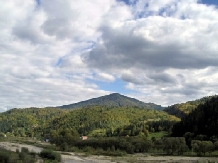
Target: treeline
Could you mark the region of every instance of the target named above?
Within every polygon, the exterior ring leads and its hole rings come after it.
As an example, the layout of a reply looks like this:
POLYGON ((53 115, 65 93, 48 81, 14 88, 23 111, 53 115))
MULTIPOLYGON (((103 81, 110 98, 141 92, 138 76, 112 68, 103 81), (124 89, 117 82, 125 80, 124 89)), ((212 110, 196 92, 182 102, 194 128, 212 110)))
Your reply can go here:
POLYGON ((117 155, 121 155, 127 153, 131 154, 134 153, 139 153, 153 151, 158 151, 159 153, 163 153, 170 155, 181 155, 185 152, 192 150, 194 152, 199 156, 204 155, 207 153, 211 154, 213 151, 218 150, 218 140, 211 141, 204 139, 206 137, 202 135, 198 135, 190 140, 191 133, 186 133, 184 137, 171 137, 165 136, 160 139, 155 139, 157 138, 153 137, 149 141, 146 134, 142 133, 136 136, 130 134, 125 136, 103 137, 95 137, 97 138, 92 137, 87 139, 88 140, 83 140, 79 137, 79 133, 75 129, 71 128, 71 129, 67 128, 65 129, 60 129, 57 131, 52 131, 49 137, 51 143, 56 145, 58 150, 73 152, 77 151, 90 152, 93 154, 102 154, 117 155))
POLYGON ((197 154, 195 155, 201 156, 207 154, 205 153, 211 154, 213 151, 218 150, 218 141, 212 143, 212 141, 192 140, 190 148, 187 146, 185 137, 164 137, 157 140, 153 137, 151 140, 147 140, 147 137, 142 135, 141 136, 123 137, 111 137, 91 138, 86 140, 82 140, 75 137, 66 132, 63 135, 63 130, 61 134, 51 138, 51 143, 55 143, 59 150, 71 152, 80 151, 96 154, 118 155, 138 153, 148 152, 151 151, 163 154, 174 155, 182 155, 186 152, 191 150, 197 154))

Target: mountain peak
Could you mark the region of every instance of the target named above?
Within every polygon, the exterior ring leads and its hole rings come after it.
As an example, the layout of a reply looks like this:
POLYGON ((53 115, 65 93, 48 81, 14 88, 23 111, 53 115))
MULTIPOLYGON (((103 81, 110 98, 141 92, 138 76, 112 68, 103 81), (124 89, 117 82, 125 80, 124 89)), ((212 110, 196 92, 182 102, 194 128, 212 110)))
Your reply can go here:
POLYGON ((80 108, 88 106, 99 106, 116 107, 134 107, 145 108, 161 110, 164 109, 159 105, 158 105, 151 103, 145 103, 134 98, 132 98, 122 95, 118 93, 114 93, 107 95, 96 98, 88 99, 90 100, 82 101, 77 103, 66 105, 60 106, 59 108, 67 109, 71 109, 80 108))

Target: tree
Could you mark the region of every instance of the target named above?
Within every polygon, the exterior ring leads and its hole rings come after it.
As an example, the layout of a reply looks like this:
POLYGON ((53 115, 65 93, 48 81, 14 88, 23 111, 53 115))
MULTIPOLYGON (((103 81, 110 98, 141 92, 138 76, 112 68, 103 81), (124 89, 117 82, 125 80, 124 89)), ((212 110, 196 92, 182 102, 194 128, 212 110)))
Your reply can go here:
POLYGON ((197 153, 198 156, 201 156, 203 154, 205 155, 206 152, 211 153, 213 151, 214 147, 213 143, 210 141, 204 141, 196 140, 192 140, 191 144, 193 151, 197 153))
POLYGON ((185 138, 181 137, 167 137, 163 139, 163 150, 168 154, 173 155, 176 151, 178 155, 184 154, 182 153, 186 151, 187 151, 188 148, 185 141, 185 138))
POLYGON ((214 149, 217 150, 218 150, 218 139, 215 143, 214 141, 214 149))
POLYGON ((186 143, 187 144, 190 149, 191 147, 191 142, 194 138, 194 133, 188 132, 186 132, 183 137, 185 137, 186 143))

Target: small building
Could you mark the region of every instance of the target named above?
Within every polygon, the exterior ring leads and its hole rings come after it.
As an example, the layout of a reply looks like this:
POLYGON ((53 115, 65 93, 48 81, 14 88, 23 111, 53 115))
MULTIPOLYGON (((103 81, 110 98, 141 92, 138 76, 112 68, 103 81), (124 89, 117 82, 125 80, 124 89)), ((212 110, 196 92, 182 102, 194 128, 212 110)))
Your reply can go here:
POLYGON ((88 136, 82 136, 81 139, 83 140, 87 140, 88 138, 88 136))

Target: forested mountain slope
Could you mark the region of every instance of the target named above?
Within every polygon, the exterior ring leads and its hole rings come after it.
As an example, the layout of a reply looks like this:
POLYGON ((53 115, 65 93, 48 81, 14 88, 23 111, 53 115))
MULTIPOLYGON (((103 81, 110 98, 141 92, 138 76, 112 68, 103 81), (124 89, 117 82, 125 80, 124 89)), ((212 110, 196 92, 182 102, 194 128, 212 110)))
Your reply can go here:
POLYGON ((25 109, 12 109, 6 112, 0 114, 0 132, 7 133, 11 135, 12 136, 24 136, 30 137, 34 136, 36 137, 40 137, 43 132, 45 127, 54 119, 67 113, 69 111, 62 110, 64 109, 48 108, 27 108, 25 109))
MULTIPOLYGON (((162 121, 180 121, 177 117, 169 115, 163 111, 159 111, 151 109, 147 109, 135 107, 111 107, 109 108, 101 106, 91 106, 78 109, 68 110, 53 108, 39 108, 13 109, 6 112, 0 114, 0 132, 4 133, 10 136, 35 137, 42 138, 48 137, 51 132, 66 129, 74 129, 81 135, 88 135, 94 136, 98 135, 105 136, 108 129, 112 132, 126 127, 129 125, 136 125, 141 124, 140 132, 143 128, 148 131, 147 122, 160 122, 157 127, 165 128, 162 125, 161 127, 162 121)), ((122 131, 116 131, 120 133, 122 131)))
POLYGON ((187 115, 194 110, 201 104, 203 104, 211 99, 211 98, 216 97, 218 96, 217 95, 211 96, 203 97, 203 98, 192 101, 189 101, 185 103, 177 104, 172 105, 162 110, 168 113, 169 114, 174 115, 180 118, 181 118, 187 115))
POLYGON ((172 132, 172 136, 182 136, 187 132, 193 133, 195 136, 200 134, 205 135, 208 137, 212 137, 213 136, 218 137, 218 97, 216 96, 217 97, 212 97, 211 99, 207 101, 203 104, 201 104, 194 110, 188 115, 183 118, 179 123, 174 126, 172 132))
POLYGON ((118 93, 114 93, 109 95, 99 97, 76 103, 67 105, 60 106, 57 108, 70 109, 79 108, 89 106, 97 106, 116 107, 136 107, 134 106, 141 108, 147 108, 152 109, 161 110, 164 108, 160 106, 162 105, 158 105, 151 103, 145 103, 136 99, 125 96, 118 93))
POLYGON ((118 128, 121 128, 127 126, 131 124, 137 124, 141 123, 145 124, 148 122, 155 121, 165 121, 163 120, 172 121, 179 121, 180 119, 174 116, 170 115, 165 112, 151 109, 144 109, 136 107, 110 107, 110 108, 99 106, 92 106, 90 107, 85 107, 81 109, 77 109, 70 112, 70 113, 56 119, 55 118, 49 127, 50 128, 54 129, 52 130, 57 130, 61 128, 70 128, 74 127, 79 133, 79 134, 86 135, 100 134, 105 135, 107 129, 114 131, 118 128))

